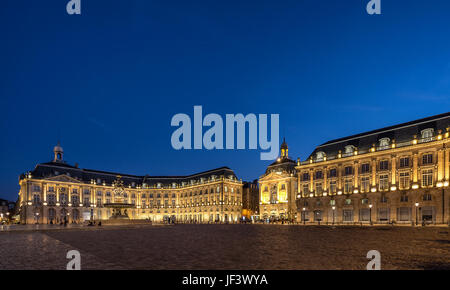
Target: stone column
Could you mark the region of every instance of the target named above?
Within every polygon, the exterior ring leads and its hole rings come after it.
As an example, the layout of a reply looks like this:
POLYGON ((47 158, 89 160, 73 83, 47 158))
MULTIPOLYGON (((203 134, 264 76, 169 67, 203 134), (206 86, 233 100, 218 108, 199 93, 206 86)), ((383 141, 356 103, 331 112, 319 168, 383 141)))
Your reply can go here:
POLYGON ((413 182, 416 183, 418 182, 418 152, 414 152, 413 155, 413 182))
POLYGON ((445 153, 444 148, 442 148, 438 150, 437 155, 437 182, 442 182, 444 178, 444 157, 445 153))
POLYGON ((392 155, 391 158, 391 183, 392 185, 396 185, 397 182, 396 177, 397 170, 396 165, 396 159, 397 159, 396 155, 392 155))
POLYGON ((372 177, 372 181, 371 183, 372 187, 376 187, 376 180, 377 164, 377 159, 375 158, 373 158, 371 163, 372 169, 372 173, 371 171, 372 177))

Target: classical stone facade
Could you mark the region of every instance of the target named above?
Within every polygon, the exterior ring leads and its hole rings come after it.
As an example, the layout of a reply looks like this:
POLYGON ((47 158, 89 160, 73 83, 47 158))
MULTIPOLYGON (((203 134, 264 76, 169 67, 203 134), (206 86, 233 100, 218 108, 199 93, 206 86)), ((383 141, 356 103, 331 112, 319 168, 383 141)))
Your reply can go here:
POLYGON ((260 218, 266 221, 295 220, 297 214, 296 209, 297 181, 295 168, 296 164, 288 155, 288 146, 284 139, 280 149, 280 157, 268 167, 264 175, 259 178, 260 198, 260 218))
POLYGON ((297 221, 305 223, 391 223, 420 224, 424 223, 443 224, 450 223, 450 193, 449 186, 450 158, 449 139, 450 113, 447 113, 327 142, 317 147, 305 162, 298 160, 296 168, 298 182, 297 221))
POLYGON ((58 223, 66 221, 79 223, 88 220, 107 220, 120 208, 122 215, 132 219, 146 219, 158 222, 170 219, 179 222, 196 222, 200 223, 215 222, 238 222, 241 216, 242 206, 242 181, 238 180, 233 171, 226 167, 211 170, 187 176, 139 176, 100 171, 80 168, 67 164, 63 159, 63 150, 59 144, 54 148, 54 158, 52 162, 38 164, 33 171, 21 175, 19 196, 20 210, 20 218, 22 223, 58 223))

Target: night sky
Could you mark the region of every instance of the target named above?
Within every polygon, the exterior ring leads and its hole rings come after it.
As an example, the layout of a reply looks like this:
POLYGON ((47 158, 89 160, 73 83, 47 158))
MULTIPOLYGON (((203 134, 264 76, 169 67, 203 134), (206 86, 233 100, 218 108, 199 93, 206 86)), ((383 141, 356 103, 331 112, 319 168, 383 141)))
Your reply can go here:
POLYGON ((37 163, 51 161, 53 148, 60 139, 68 162, 85 168, 141 175, 184 175, 228 165, 243 180, 251 180, 259 177, 271 161, 260 161, 260 150, 178 151, 171 148, 170 137, 175 128, 170 126, 171 117, 179 112, 193 115, 193 105, 202 105, 204 114, 280 113, 280 138, 285 136, 290 148, 290 157, 304 160, 317 145, 328 140, 450 111, 450 1, 400 0, 382 0, 382 15, 367 15, 365 8, 368 0, 271 0, 179 0, 82 0, 82 16, 68 15, 65 7, 68 0, 2 0, 0 4, 0 121, 1 138, 0 163, 0 197, 15 200, 17 196, 19 175, 34 168, 37 163))

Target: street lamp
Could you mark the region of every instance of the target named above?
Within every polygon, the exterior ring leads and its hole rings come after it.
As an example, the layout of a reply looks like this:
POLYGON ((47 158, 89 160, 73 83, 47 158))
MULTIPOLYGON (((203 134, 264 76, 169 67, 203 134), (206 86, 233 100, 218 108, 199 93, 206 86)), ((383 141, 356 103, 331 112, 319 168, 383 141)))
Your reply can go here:
POLYGON ((304 206, 302 210, 304 211, 302 211, 303 219, 303 223, 305 226, 306 223, 306 219, 305 221, 306 216, 305 218, 305 212, 306 208, 304 206))
POLYGON ((333 206, 332 205, 333 215, 333 226, 335 222, 335 208, 337 207, 333 206))
POLYGON ((372 207, 374 205, 370 204, 369 207, 369 213, 370 225, 372 225, 372 213, 371 215, 372 207))
POLYGON ((418 209, 419 203, 417 202, 415 203, 416 211, 416 227, 418 224, 418 209))

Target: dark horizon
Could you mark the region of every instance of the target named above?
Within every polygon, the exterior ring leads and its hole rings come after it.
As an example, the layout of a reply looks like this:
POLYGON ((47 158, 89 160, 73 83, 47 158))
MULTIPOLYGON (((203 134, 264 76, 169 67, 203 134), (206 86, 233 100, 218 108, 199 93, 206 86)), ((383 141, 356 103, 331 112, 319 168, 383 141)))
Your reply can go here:
POLYGON ((382 15, 367 15, 364 1, 357 0, 321 2, 288 0, 281 3, 270 1, 213 1, 200 0, 180 1, 83 1, 82 15, 68 15, 65 10, 66 1, 44 1, 6 0, 0 8, 0 20, 3 44, 0 48, 0 95, 1 133, 0 198, 16 201, 19 175, 34 168, 36 164, 51 161, 53 148, 60 139, 65 161, 83 168, 139 175, 187 175, 224 166, 231 168, 239 178, 249 182, 258 178, 272 161, 260 161, 260 150, 173 150, 169 139, 175 128, 170 126, 171 117, 178 113, 193 114, 194 105, 203 105, 204 114, 265 114, 278 113, 280 117, 280 140, 286 137, 291 158, 304 160, 317 146, 327 141, 444 113, 450 108, 450 41, 448 37, 450 2, 441 0, 431 3, 417 0, 383 1, 382 15))

